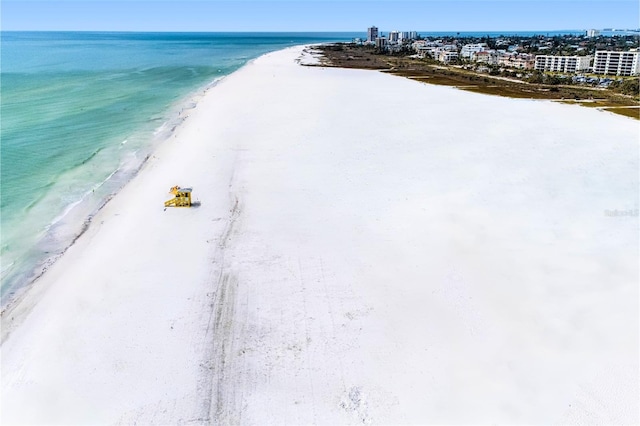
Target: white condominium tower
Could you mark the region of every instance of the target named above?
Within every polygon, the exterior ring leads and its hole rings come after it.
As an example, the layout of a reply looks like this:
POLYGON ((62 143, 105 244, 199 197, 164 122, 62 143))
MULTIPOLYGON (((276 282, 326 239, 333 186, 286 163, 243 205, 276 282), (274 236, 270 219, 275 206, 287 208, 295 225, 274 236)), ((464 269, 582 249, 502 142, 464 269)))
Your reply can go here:
POLYGON ((573 73, 580 71, 587 70, 590 66, 592 56, 563 56, 541 55, 537 55, 535 58, 535 69, 541 71, 555 71, 573 73))
POLYGON ((594 61, 593 70, 594 74, 624 76, 628 76, 640 74, 640 51, 627 51, 623 52, 609 51, 596 51, 594 61))
POLYGON ((378 28, 374 26, 370 27, 369 27, 367 31, 367 42, 375 42, 376 38, 378 38, 378 28))

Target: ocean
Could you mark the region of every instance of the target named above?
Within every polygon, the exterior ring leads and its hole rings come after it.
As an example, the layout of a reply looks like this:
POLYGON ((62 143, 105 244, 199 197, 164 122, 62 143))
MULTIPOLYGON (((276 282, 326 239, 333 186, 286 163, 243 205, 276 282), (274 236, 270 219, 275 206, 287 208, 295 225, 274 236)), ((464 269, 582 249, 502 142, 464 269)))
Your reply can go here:
POLYGON ((0 293, 3 305, 41 273, 79 236, 94 213, 134 175, 154 147, 168 137, 179 118, 178 110, 191 107, 198 92, 262 54, 289 46, 316 42, 349 41, 361 33, 132 33, 80 32, 1 32, 1 88, 0 166, 1 195, 0 214, 1 260, 0 293))

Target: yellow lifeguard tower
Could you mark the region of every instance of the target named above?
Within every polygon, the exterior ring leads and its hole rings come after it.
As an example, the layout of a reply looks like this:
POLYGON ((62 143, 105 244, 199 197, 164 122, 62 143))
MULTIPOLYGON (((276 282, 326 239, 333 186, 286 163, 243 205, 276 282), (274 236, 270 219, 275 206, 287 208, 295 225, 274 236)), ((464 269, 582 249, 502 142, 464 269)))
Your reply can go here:
POLYGON ((170 189, 170 193, 174 194, 174 198, 169 200, 164 203, 165 207, 171 207, 169 206, 180 207, 191 207, 192 203, 191 200, 191 196, 192 188, 182 188, 178 186, 175 186, 170 189))

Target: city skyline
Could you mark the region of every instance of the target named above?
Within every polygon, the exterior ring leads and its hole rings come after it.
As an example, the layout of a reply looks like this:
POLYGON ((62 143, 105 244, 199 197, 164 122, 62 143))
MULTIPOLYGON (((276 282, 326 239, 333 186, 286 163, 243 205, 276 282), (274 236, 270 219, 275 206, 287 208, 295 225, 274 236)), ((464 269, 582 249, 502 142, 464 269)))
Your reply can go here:
POLYGON ((366 32, 366 28, 374 25, 384 32, 393 30, 408 31, 506 31, 555 31, 611 28, 624 29, 638 29, 639 2, 632 0, 494 0, 490 1, 476 0, 375 1, 353 0, 344 1, 322 0, 305 1, 261 0, 220 1, 216 0, 189 0, 181 2, 166 0, 121 0, 115 1, 93 0, 4 0, 2 6, 2 30, 125 31, 201 31, 205 32, 230 31, 300 31, 304 32, 325 31, 366 32))

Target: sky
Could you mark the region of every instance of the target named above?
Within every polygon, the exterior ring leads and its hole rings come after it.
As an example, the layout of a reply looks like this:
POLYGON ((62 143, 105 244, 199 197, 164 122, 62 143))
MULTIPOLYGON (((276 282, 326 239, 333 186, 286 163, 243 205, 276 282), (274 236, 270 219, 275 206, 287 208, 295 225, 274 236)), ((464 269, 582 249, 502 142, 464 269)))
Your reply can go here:
POLYGON ((0 4, 0 26, 4 31, 23 30, 113 31, 183 31, 187 32, 262 31, 334 31, 365 32, 367 27, 374 25, 384 31, 534 31, 575 30, 611 28, 628 29, 640 27, 640 2, 635 0, 383 0, 136 0, 3 0, 0 4))

